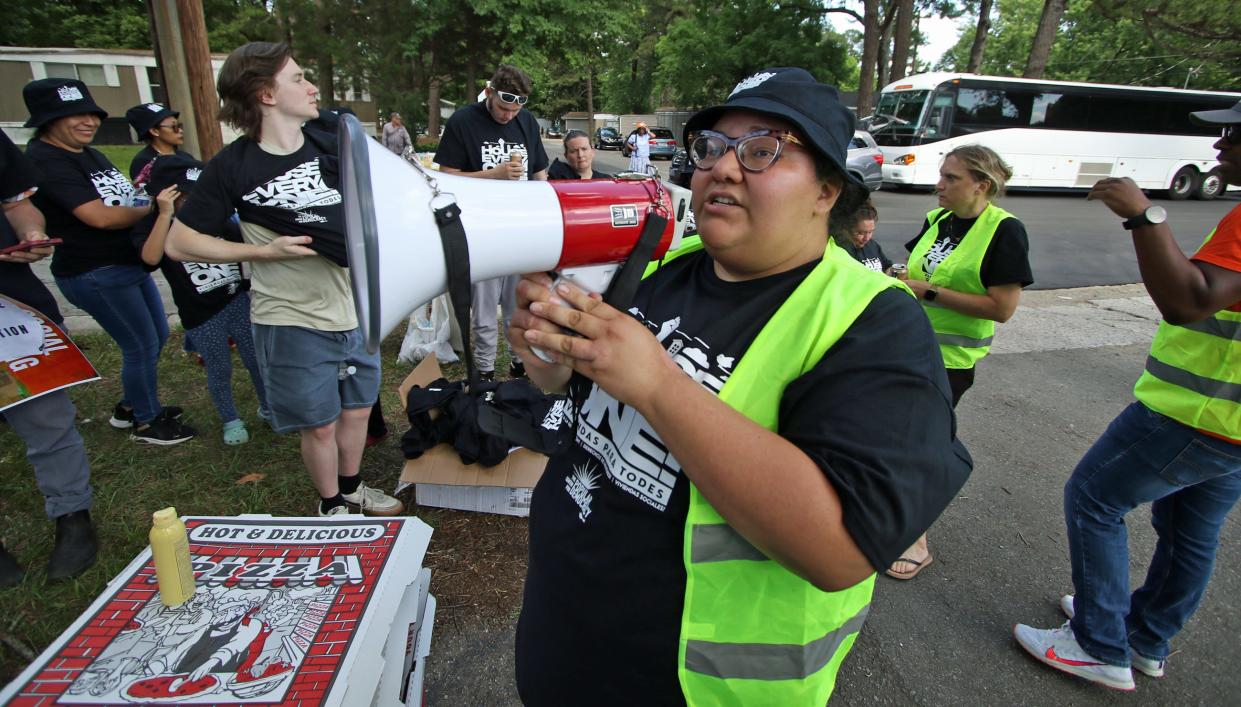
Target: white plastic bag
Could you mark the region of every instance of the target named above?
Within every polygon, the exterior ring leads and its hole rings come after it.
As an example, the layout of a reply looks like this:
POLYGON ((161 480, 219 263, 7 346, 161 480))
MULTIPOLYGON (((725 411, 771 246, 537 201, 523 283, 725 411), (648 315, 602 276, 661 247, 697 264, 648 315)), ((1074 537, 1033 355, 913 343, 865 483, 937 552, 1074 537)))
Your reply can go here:
POLYGON ((434 354, 440 363, 450 363, 458 360, 458 356, 452 347, 452 318, 446 295, 440 295, 429 303, 416 309, 410 318, 406 334, 398 355, 398 361, 416 363, 428 355, 434 354))

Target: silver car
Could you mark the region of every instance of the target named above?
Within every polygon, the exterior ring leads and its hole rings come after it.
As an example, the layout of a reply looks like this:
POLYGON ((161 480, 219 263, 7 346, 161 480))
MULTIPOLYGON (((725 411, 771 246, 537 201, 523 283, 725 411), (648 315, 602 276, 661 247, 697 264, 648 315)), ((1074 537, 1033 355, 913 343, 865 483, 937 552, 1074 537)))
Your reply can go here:
POLYGON ((863 181, 869 190, 876 191, 880 189, 883 183, 882 170, 884 158, 875 141, 868 131, 856 130, 847 151, 846 169, 863 181))

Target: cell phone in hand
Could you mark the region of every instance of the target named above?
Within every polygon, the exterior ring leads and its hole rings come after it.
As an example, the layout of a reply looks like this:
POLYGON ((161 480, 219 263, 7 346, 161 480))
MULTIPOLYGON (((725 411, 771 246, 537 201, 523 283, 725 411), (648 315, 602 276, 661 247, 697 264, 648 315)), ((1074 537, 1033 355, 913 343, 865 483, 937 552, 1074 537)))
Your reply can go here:
POLYGON ((63 239, 57 238, 35 241, 26 241, 0 249, 0 255, 8 254, 18 252, 34 249, 59 245, 63 243, 63 239))

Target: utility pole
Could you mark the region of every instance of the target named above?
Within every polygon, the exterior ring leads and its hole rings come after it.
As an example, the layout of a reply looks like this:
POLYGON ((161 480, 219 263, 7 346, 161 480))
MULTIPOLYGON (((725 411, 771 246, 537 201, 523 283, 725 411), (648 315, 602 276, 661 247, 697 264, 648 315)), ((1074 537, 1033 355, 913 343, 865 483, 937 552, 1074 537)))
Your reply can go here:
POLYGON ((206 162, 222 148, 222 139, 217 116, 218 104, 201 0, 148 0, 156 51, 156 58, 171 107, 180 112, 180 118, 185 126, 185 149, 206 162))

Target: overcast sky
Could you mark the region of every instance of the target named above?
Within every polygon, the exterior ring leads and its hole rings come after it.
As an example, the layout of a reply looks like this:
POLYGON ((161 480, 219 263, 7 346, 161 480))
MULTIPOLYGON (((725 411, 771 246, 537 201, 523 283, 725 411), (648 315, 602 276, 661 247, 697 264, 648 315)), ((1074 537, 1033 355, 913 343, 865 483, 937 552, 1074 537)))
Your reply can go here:
MULTIPOLYGON (((940 59, 942 55, 954 45, 959 34, 958 23, 973 25, 974 20, 969 17, 963 17, 958 20, 922 17, 920 28, 927 40, 927 44, 919 48, 919 59, 933 66, 940 59)), ((861 31, 861 24, 846 15, 834 13, 829 15, 829 19, 838 31, 854 30, 861 31)), ((862 13, 861 2, 846 2, 846 6, 862 13)))

